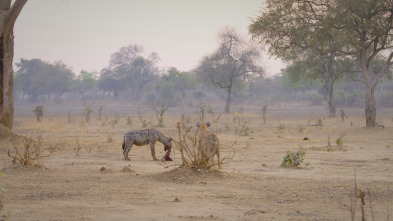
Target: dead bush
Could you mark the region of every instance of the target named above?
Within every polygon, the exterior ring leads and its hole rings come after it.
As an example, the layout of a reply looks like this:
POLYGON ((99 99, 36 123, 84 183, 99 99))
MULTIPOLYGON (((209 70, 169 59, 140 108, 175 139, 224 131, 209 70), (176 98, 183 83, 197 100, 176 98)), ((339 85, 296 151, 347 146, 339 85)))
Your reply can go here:
POLYGON ((216 165, 220 166, 225 158, 220 159, 219 154, 220 145, 219 144, 218 137, 214 134, 209 133, 209 136, 205 136, 205 138, 208 138, 203 140, 203 138, 200 133, 203 128, 199 127, 191 134, 193 127, 183 128, 182 125, 184 125, 184 115, 182 115, 182 122, 178 122, 177 125, 179 140, 173 140, 175 144, 181 153, 182 163, 183 166, 193 169, 210 169, 216 165), (217 161, 215 164, 212 156, 217 155, 217 161), (210 145, 206 144, 210 142, 210 145))
POLYGON ((12 163, 13 163, 19 166, 33 166, 40 167, 42 166, 40 161, 42 158, 50 156, 54 151, 52 149, 48 155, 42 155, 41 151, 42 141, 42 134, 38 132, 35 137, 23 136, 18 136, 18 141, 14 136, 11 141, 14 148, 14 152, 8 151, 8 156, 12 158, 12 163))
POLYGON ((94 106, 94 105, 93 101, 92 103, 84 102, 83 105, 84 107, 82 115, 82 121, 85 120, 87 124, 88 122, 89 124, 91 114, 92 114, 94 106))
POLYGON ((157 127, 164 127, 164 114, 167 110, 168 109, 168 105, 160 102, 159 103, 155 103, 149 106, 155 111, 155 114, 158 121, 157 127))
POLYGON ((44 110, 42 109, 44 109, 42 105, 38 105, 38 107, 37 105, 33 111, 36 117, 36 119, 38 122, 42 122, 43 114, 44 110))

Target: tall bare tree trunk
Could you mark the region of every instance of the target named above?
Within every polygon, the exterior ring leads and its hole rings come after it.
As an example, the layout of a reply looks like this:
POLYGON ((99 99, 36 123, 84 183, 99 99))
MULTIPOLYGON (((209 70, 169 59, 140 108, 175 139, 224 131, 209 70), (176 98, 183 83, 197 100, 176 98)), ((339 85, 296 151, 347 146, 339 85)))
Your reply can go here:
POLYGON ((329 114, 329 117, 335 117, 336 115, 336 110, 335 106, 333 93, 334 87, 333 87, 334 85, 333 80, 329 80, 327 85, 328 95, 329 114))
POLYGON ((365 105, 366 123, 366 127, 375 127, 376 125, 376 103, 374 95, 374 87, 368 87, 366 88, 365 101, 365 105))
POLYGON ((225 108, 225 113, 230 113, 231 98, 232 88, 232 80, 229 87, 228 86, 227 94, 227 98, 225 108))
POLYGON ((365 107, 366 123, 366 127, 375 127, 376 125, 376 102, 374 93, 378 82, 382 77, 387 68, 389 68, 391 62, 393 57, 393 52, 392 52, 389 57, 386 63, 380 71, 376 74, 374 74, 371 64, 365 65, 367 63, 363 61, 366 59, 363 60, 362 69, 362 73, 365 80, 366 91, 365 96, 365 107))
POLYGON ((330 53, 328 61, 326 65, 326 72, 324 75, 325 80, 326 82, 326 86, 328 93, 329 117, 335 117, 336 115, 336 111, 334 99, 334 93, 333 95, 334 87, 334 83, 337 79, 333 73, 333 63, 335 59, 336 55, 335 53, 330 53))
POLYGON ((11 8, 11 0, 0 0, 0 125, 12 130, 14 114, 13 89, 14 84, 13 81, 13 70, 14 42, 14 38, 13 31, 15 22, 27 0, 16 0, 11 8))

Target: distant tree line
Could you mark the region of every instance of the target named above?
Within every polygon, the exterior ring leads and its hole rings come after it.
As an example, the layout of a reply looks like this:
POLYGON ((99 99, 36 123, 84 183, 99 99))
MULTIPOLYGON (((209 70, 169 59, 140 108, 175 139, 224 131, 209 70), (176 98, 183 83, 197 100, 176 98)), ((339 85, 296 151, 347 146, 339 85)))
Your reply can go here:
MULTIPOLYGON (((125 81, 132 78, 126 74, 122 77, 118 77, 106 67, 99 73, 88 72, 83 69, 77 76, 66 65, 60 62, 51 63, 36 59, 27 60, 23 59, 17 64, 18 70, 15 74, 15 99, 20 100, 27 100, 36 103, 39 99, 60 101, 67 99, 109 99, 114 100, 118 99, 125 100, 130 103, 135 102, 148 104, 153 103, 164 102, 170 105, 193 105, 203 103, 214 103, 218 101, 225 105, 227 98, 227 91, 214 89, 213 85, 197 75, 194 71, 188 72, 180 71, 173 67, 160 74, 158 70, 143 77, 151 79, 148 83, 139 85, 138 96, 132 94, 131 82, 125 81)), ((281 102, 294 101, 308 102, 312 105, 322 105, 328 102, 328 94, 321 79, 294 78, 292 67, 288 67, 279 75, 266 78, 260 78, 236 83, 233 88, 232 99, 235 104, 252 104, 263 105, 268 104, 273 105, 281 102)), ((337 83, 333 96, 337 107, 363 107, 365 87, 363 83, 348 78, 344 78, 337 83)), ((393 82, 389 74, 377 87, 376 94, 379 106, 393 107, 393 82)))
MULTIPOLYGON (((193 105, 203 103, 222 103, 225 112, 230 112, 231 103, 238 104, 277 105, 281 102, 294 101, 308 101, 312 105, 319 105, 328 104, 330 111, 337 106, 349 106, 364 107, 365 84, 361 82, 362 74, 361 68, 357 66, 356 60, 345 57, 332 59, 331 57, 318 55, 312 50, 305 53, 302 59, 295 59, 277 76, 267 77, 260 63, 261 59, 259 47, 230 27, 225 27, 219 34, 219 47, 209 55, 203 57, 194 70, 186 71, 181 71, 174 67, 167 69, 160 69, 157 65, 159 58, 155 52, 146 55, 142 45, 132 44, 121 48, 111 56, 108 65, 98 73, 83 70, 77 74, 73 73, 69 67, 61 62, 50 63, 39 59, 22 59, 16 64, 17 70, 14 75, 15 81, 15 92, 16 99, 35 102, 40 99, 60 101, 66 99, 99 99, 124 100, 129 103, 143 103, 147 104, 164 103, 171 106, 178 105, 193 105), (333 62, 328 68, 329 61, 333 62)), ((375 90, 379 106, 393 107, 393 89, 392 72, 391 67, 381 79, 375 90)), ((376 57, 375 69, 381 68, 384 63, 384 57, 376 57)))

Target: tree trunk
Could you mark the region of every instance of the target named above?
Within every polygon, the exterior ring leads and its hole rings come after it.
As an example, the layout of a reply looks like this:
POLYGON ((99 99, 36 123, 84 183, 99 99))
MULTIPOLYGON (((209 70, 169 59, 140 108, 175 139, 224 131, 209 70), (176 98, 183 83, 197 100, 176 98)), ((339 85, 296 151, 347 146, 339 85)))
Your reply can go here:
POLYGON ((334 89, 333 84, 334 86, 333 80, 329 80, 327 85, 328 95, 329 114, 329 117, 335 117, 336 115, 336 110, 335 106, 333 93, 334 89))
POLYGON ((376 125, 376 104, 374 94, 374 88, 372 87, 367 87, 365 97, 365 105, 366 123, 366 127, 375 127, 376 125))
POLYGON ((227 94, 227 98, 225 108, 225 113, 230 113, 231 97, 232 84, 230 84, 230 86, 228 88, 227 94))
POLYGON ((13 71, 12 67, 13 55, 13 31, 8 28, 4 28, 4 29, 0 38, 0 88, 1 86, 0 95, 0 124, 1 124, 10 129, 12 128, 13 120, 14 109, 13 100, 13 71))
POLYGON ((13 32, 15 21, 27 0, 16 0, 11 8, 11 0, 0 0, 0 124, 9 129, 12 129, 14 114, 13 89, 14 84, 13 79, 13 70, 14 42, 14 37, 13 32))

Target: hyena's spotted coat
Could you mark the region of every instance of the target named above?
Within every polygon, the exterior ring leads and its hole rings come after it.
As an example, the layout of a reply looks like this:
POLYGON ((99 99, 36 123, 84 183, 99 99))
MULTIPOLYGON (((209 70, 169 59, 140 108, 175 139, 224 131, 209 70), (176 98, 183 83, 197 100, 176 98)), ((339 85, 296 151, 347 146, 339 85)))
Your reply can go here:
POLYGON ((208 162, 211 166, 214 165, 214 157, 216 154, 217 158, 217 163, 219 168, 221 168, 220 153, 219 151, 220 143, 219 139, 216 134, 213 133, 208 130, 208 127, 210 127, 210 123, 208 120, 208 122, 200 124, 200 122, 199 121, 196 125, 198 128, 198 135, 199 147, 201 147, 201 153, 204 158, 208 160, 208 162))
POLYGON ((130 160, 128 156, 128 154, 130 151, 133 145, 135 145, 140 146, 149 144, 151 149, 151 154, 154 160, 156 161, 157 159, 155 155, 155 143, 158 141, 164 144, 164 151, 167 151, 167 155, 169 156, 172 146, 172 139, 166 136, 157 130, 153 128, 154 129, 137 130, 128 132, 124 136, 123 144, 122 145, 123 153, 125 160, 130 160))

